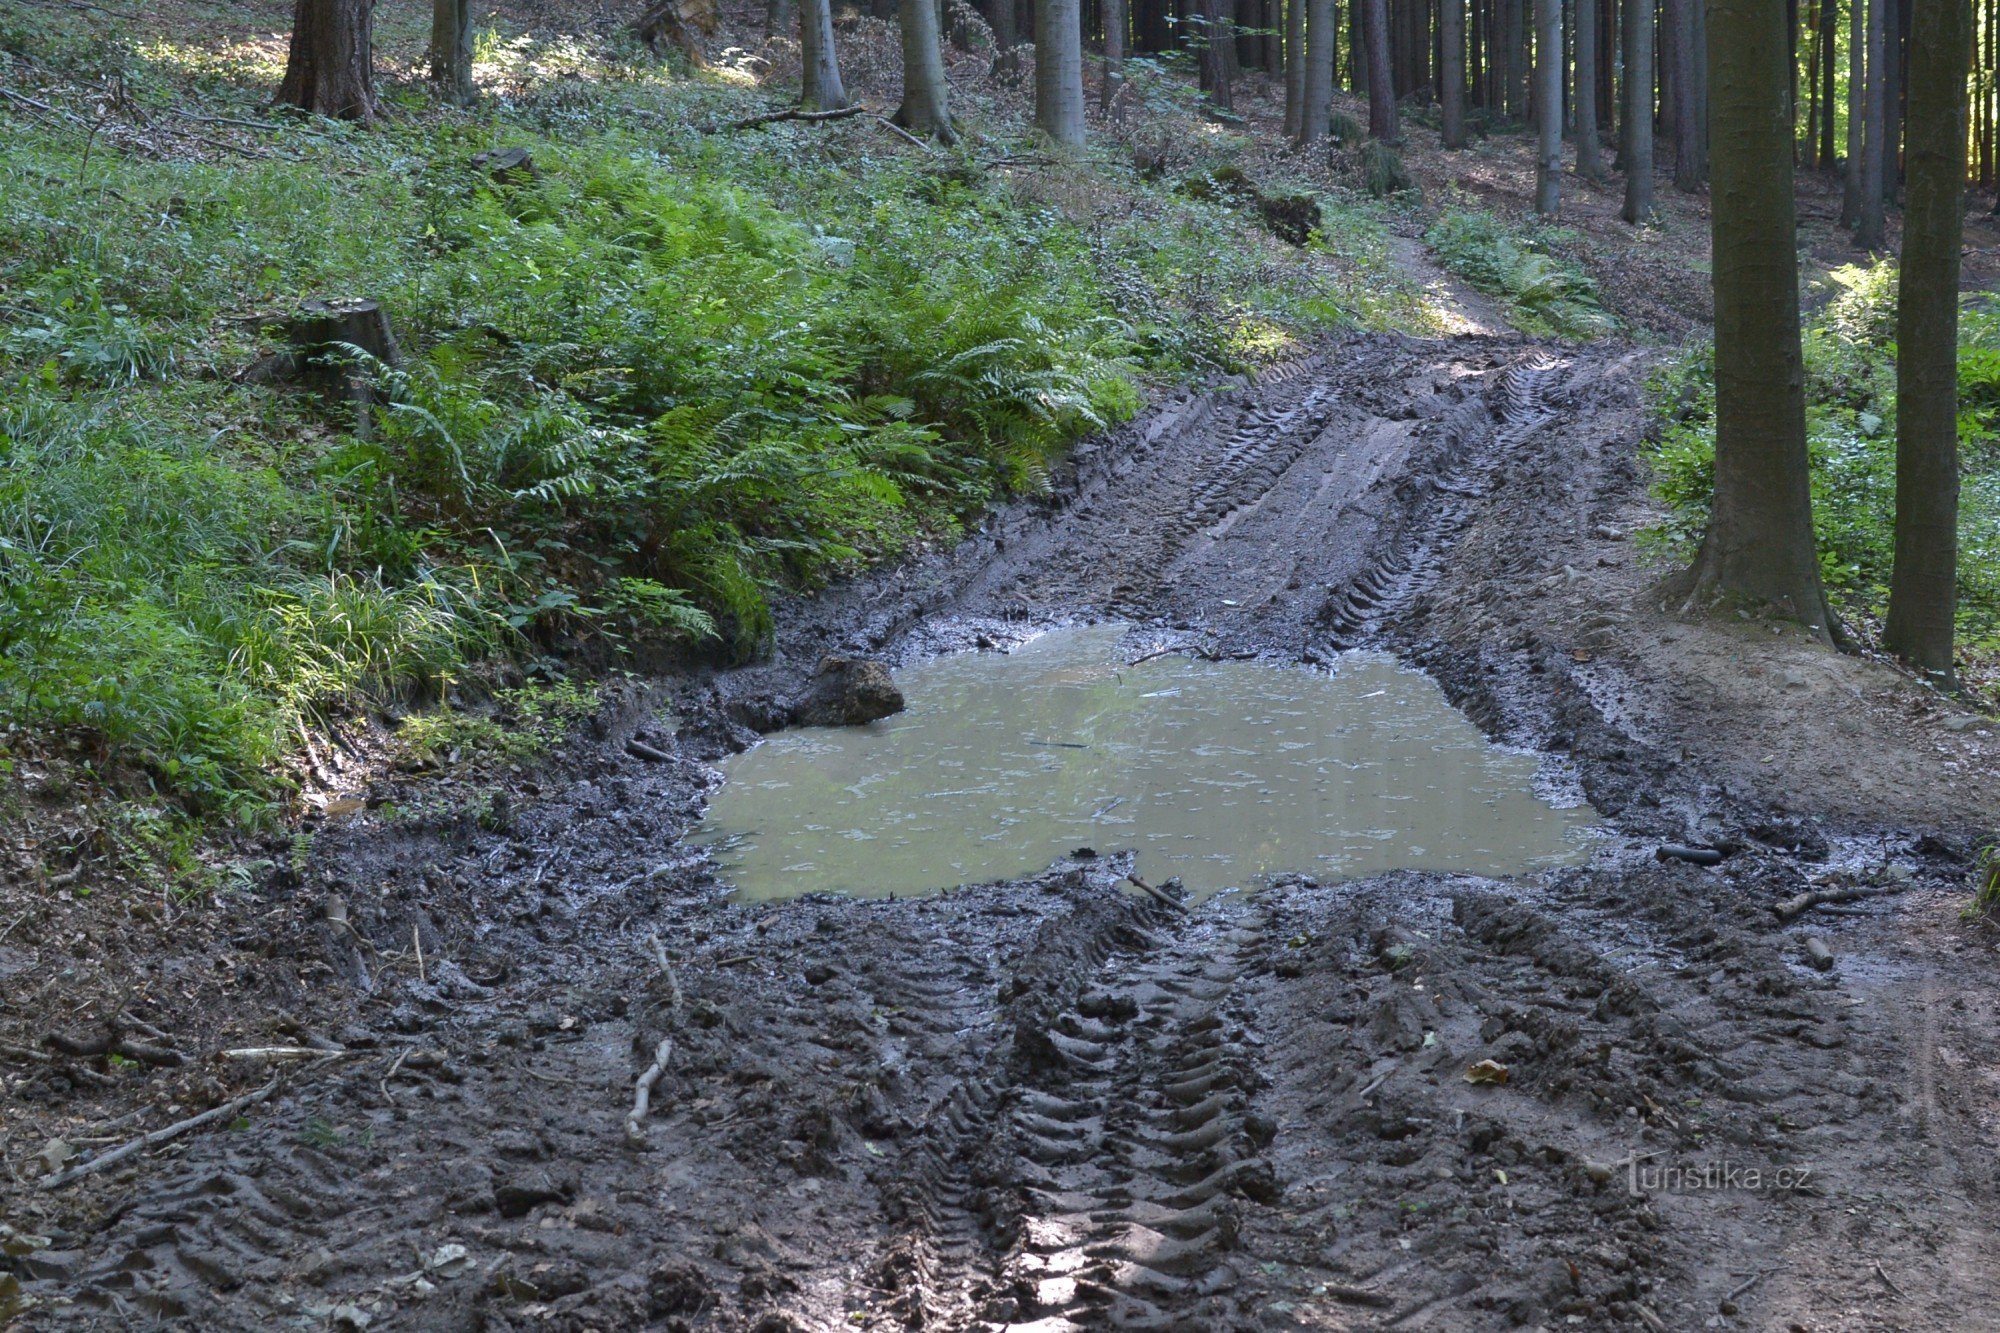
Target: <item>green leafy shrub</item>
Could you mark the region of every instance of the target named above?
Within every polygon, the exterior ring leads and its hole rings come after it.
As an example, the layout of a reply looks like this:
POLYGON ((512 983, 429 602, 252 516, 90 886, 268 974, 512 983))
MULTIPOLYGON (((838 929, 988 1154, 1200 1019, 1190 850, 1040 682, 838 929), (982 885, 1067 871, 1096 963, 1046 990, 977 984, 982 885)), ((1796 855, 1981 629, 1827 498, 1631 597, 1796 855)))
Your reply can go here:
POLYGON ((1554 228, 1515 229, 1487 210, 1446 208, 1426 233, 1425 239, 1443 265, 1482 291, 1505 301, 1511 319, 1526 332, 1583 340, 1606 336, 1616 330, 1616 322, 1602 310, 1596 284, 1574 260, 1565 257, 1561 251, 1575 241, 1573 234, 1554 228))

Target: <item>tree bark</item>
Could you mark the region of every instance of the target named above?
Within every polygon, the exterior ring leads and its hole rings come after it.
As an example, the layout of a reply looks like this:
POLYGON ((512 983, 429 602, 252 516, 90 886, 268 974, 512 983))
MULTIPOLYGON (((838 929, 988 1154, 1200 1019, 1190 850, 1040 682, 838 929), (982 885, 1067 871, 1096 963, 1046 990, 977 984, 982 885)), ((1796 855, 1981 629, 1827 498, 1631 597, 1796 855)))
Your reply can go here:
POLYGON ((1934 679, 1949 682, 1954 675, 1959 473, 1957 439, 1957 324, 1966 146, 1966 71, 1971 53, 1972 20, 1968 0, 1914 0, 1910 49, 1906 201, 1897 311, 1897 446, 1895 552, 1884 647, 1934 679))
POLYGON ((1884 0, 1865 0, 1867 12, 1867 73, 1864 94, 1863 139, 1856 245, 1872 253, 1882 251, 1885 242, 1884 187, 1887 124, 1884 16, 1884 0))
POLYGON ((850 103, 842 82, 834 40, 831 0, 803 0, 800 6, 802 73, 801 106, 811 110, 832 110, 844 108, 850 103))
POLYGON ((1465 0, 1441 0, 1440 20, 1441 66, 1441 124, 1442 144, 1447 149, 1457 150, 1466 147, 1465 107, 1466 97, 1465 0))
POLYGON ((1563 71, 1562 0, 1535 0, 1535 110, 1537 125, 1537 156, 1535 212, 1544 218, 1559 216, 1562 166, 1563 71))
POLYGON ((1081 147, 1085 141, 1084 103, 1081 80, 1081 0, 1037 0, 1034 13, 1035 37, 1035 117, 1037 129, 1054 145, 1070 148, 1081 147))
POLYGON ((433 0, 431 41, 429 53, 430 79, 437 84, 446 100, 458 106, 469 106, 477 97, 472 74, 471 8, 470 0, 433 0))
POLYGON ((275 101, 323 116, 372 124, 381 115, 372 77, 372 21, 374 0, 296 0, 287 68, 275 101))
POLYGON ((1592 181, 1602 180, 1603 172, 1598 105, 1598 32, 1599 0, 1575 0, 1575 47, 1574 96, 1576 127, 1576 171, 1579 176, 1592 181))
POLYGON ((767 0, 766 9, 766 28, 767 36, 777 36, 791 33, 797 22, 797 7, 796 0, 767 0))
POLYGON ((1831 642, 1837 630, 1823 591, 1813 532, 1806 437, 1793 186, 1793 132, 1784 8, 1768 0, 1712 0, 1708 55, 1715 77, 1712 239, 1715 322, 1716 426, 1714 503, 1707 532, 1687 582, 1691 601, 1729 593, 1774 608, 1806 625, 1822 641, 1831 642))
POLYGON ((1104 74, 1101 90, 1102 106, 1107 112, 1111 111, 1118 95, 1124 85, 1124 61, 1128 21, 1127 12, 1127 0, 1102 0, 1104 74))
POLYGON ((1705 175, 1699 146, 1700 100, 1696 90, 1696 36, 1695 11, 1702 0, 1668 0, 1668 15, 1674 37, 1670 58, 1674 95, 1671 121, 1674 140, 1675 162, 1673 181, 1676 189, 1690 193, 1698 191, 1705 175))
POLYGON ((1335 0, 1293 0, 1303 4, 1306 25, 1301 118, 1297 140, 1301 147, 1309 147, 1324 140, 1329 132, 1335 58, 1339 39, 1339 27, 1335 0))
POLYGON ((1865 74, 1866 30, 1865 7, 1870 0, 1850 0, 1849 74, 1847 99, 1846 160, 1841 217, 1842 225, 1850 228, 1859 226, 1865 151, 1865 74))
POLYGON ((1386 0, 1362 0, 1365 16, 1369 94, 1369 130, 1371 137, 1385 143, 1395 142, 1399 136, 1397 96, 1391 68, 1390 34, 1386 0))
POLYGON ((1836 64, 1839 46, 1838 40, 1840 7, 1839 0, 1821 0, 1822 49, 1821 54, 1821 88, 1819 98, 1823 112, 1820 133, 1819 153, 1822 169, 1833 170, 1837 157, 1837 147, 1834 110, 1836 99, 1836 64))
POLYGON ((1654 79, 1653 0, 1625 0, 1625 19, 1630 37, 1625 75, 1626 165, 1627 180, 1622 218, 1633 225, 1649 222, 1654 214, 1653 193, 1654 79))
POLYGON ((1234 0, 1202 0, 1201 44, 1198 57, 1200 86, 1207 95, 1210 111, 1227 114, 1233 110, 1232 87, 1232 57, 1235 43, 1234 0))
POLYGON ((1285 104, 1284 132, 1288 138, 1299 139, 1303 122, 1307 73, 1306 33, 1307 7, 1305 0, 1285 0, 1285 33, 1284 48, 1285 104))
POLYGON ((902 100, 894 121, 920 137, 928 137, 950 145, 958 140, 948 110, 946 79, 942 54, 937 0, 899 0, 899 19, 904 83, 902 100))

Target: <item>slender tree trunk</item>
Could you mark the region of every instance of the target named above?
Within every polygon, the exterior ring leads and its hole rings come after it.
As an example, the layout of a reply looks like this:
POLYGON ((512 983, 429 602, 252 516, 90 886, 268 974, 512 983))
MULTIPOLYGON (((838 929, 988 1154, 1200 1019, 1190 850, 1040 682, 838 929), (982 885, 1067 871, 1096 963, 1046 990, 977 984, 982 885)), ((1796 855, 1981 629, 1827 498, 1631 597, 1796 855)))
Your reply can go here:
POLYGON ((1324 140, 1329 131, 1335 59, 1339 37, 1339 26, 1335 0, 1293 0, 1303 4, 1305 39, 1302 78, 1302 107, 1298 138, 1300 146, 1309 147, 1324 140))
POLYGON ((1528 87, 1530 76, 1528 7, 1532 0, 1508 0, 1506 35, 1508 55, 1507 97, 1509 115, 1524 118, 1528 113, 1528 87))
POLYGON ((793 31, 797 23, 797 0, 766 0, 766 34, 773 37, 788 34, 793 31))
POLYGON ((1671 121, 1675 148, 1674 186, 1684 192, 1698 192, 1704 175, 1698 146, 1700 104, 1695 92, 1695 9, 1703 0, 1668 0, 1668 15, 1674 37, 1670 58, 1674 95, 1671 121))
POLYGON ((374 0, 296 0, 287 68, 275 101, 321 115, 371 124, 381 115, 372 77, 372 21, 374 0))
POLYGON ((1465 108, 1466 95, 1465 0, 1441 0, 1440 21, 1441 65, 1441 122, 1443 147, 1454 150, 1463 149, 1466 144, 1465 108))
POLYGON ((1599 0, 1576 0, 1574 96, 1576 125, 1576 173, 1593 182, 1603 178, 1598 102, 1599 0))
POLYGON ((471 6, 468 0, 433 0, 431 41, 429 52, 430 77, 447 101, 460 106, 469 105, 477 98, 472 76, 472 49, 471 6))
POLYGON ((1896 0, 1883 0, 1883 95, 1884 101, 1883 132, 1883 193, 1885 208, 1896 201, 1900 180, 1903 81, 1902 66, 1902 16, 1907 12, 1907 5, 1896 0))
POLYGON ((939 18, 936 0, 900 0, 899 21, 903 62, 903 98, 894 121, 920 137, 929 137, 949 145, 958 139, 948 111, 947 85, 942 55, 939 18))
POLYGON ((1846 164, 1841 219, 1843 225, 1851 228, 1859 226, 1865 155, 1866 9, 1874 0, 1850 0, 1849 78, 1847 99, 1846 164))
POLYGON ((1632 148, 1631 141, 1632 104, 1634 72, 1637 68, 1634 49, 1636 25, 1633 20, 1633 0, 1611 0, 1620 15, 1620 44, 1618 97, 1618 119, 1614 171, 1629 174, 1632 148))
POLYGON ((1937 680, 1953 679, 1959 485, 1956 415, 1958 295, 1966 150, 1966 71, 1972 47, 1970 0, 1914 0, 1910 47, 1907 191, 1897 313, 1897 469, 1894 561, 1884 647, 1937 680))
POLYGON ((1808 168, 1818 168, 1819 127, 1821 122, 1820 84, 1819 72, 1825 49, 1823 30, 1823 5, 1815 3, 1810 11, 1811 40, 1808 53, 1806 124, 1803 165, 1808 168))
POLYGON ((801 105, 808 109, 829 110, 842 108, 850 104, 842 83, 834 41, 831 0, 803 0, 800 6, 802 71, 801 105))
POLYGON ((1396 90, 1391 69, 1390 35, 1386 0, 1362 0, 1365 12, 1369 93, 1369 130, 1371 137, 1386 143, 1396 141, 1399 136, 1396 90))
POLYGON ((1821 87, 1819 98, 1823 111, 1820 132, 1819 154, 1821 168, 1830 171, 1835 168, 1838 150, 1837 145, 1835 108, 1837 94, 1836 81, 1836 64, 1839 48, 1840 0, 1821 0, 1822 46, 1820 75, 1821 87))
POLYGON ((1867 75, 1864 99, 1863 151, 1856 244, 1871 253, 1883 250, 1885 240, 1884 181, 1886 158, 1886 105, 1884 0, 1867 0, 1867 75))
MULTIPOLYGON (((1626 71, 1627 179, 1622 217, 1629 223, 1640 224, 1651 220, 1654 212, 1653 195, 1654 77, 1653 0, 1626 0, 1625 17, 1631 34, 1626 71)), ((1740 4, 1751 0, 1730 0, 1740 4)))
POLYGON ((1349 91, 1358 95, 1366 95, 1368 91, 1368 63, 1365 12, 1365 0, 1350 0, 1348 7, 1348 25, 1349 51, 1348 55, 1349 91))
POLYGON ((1710 63, 1715 75, 1715 149, 1712 214, 1716 389, 1715 498, 1706 536, 1687 581, 1691 600, 1729 593, 1778 608, 1830 643, 1837 630, 1822 588, 1812 524, 1806 439, 1793 188, 1793 141, 1784 9, 1770 0, 1711 0, 1710 63))
POLYGON ((1285 0, 1285 47, 1284 51, 1285 101, 1284 132, 1288 137, 1298 141, 1303 122, 1307 73, 1306 31, 1307 9, 1306 0, 1285 0))
POLYGON ((1035 7, 1035 118, 1037 129, 1054 144, 1072 149, 1085 143, 1084 102, 1081 81, 1081 0, 1037 0, 1035 7))
POLYGON ((1563 72, 1562 0, 1535 0, 1535 108, 1538 137, 1535 208, 1538 215, 1552 219, 1559 214, 1562 165, 1563 72))
POLYGON ((1101 91, 1102 105, 1109 112, 1124 84, 1124 61, 1128 21, 1126 0, 1102 0, 1104 74, 1101 91))
POLYGON ((1230 57, 1234 46, 1233 0, 1203 0, 1201 45, 1199 51, 1199 75, 1201 88, 1207 95, 1211 111, 1229 114, 1233 109, 1230 57))

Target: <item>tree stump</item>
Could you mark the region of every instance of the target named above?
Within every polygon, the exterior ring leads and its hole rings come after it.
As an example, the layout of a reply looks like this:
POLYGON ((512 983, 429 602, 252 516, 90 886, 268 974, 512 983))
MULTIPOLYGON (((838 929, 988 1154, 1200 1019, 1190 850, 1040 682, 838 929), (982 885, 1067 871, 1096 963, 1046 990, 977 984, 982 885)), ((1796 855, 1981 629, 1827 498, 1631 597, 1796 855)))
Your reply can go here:
POLYGON ((402 365, 402 357, 385 312, 374 300, 355 299, 335 301, 309 300, 284 324, 288 349, 253 366, 240 378, 246 382, 293 381, 319 390, 332 400, 353 405, 356 431, 365 435, 369 427, 370 409, 381 399, 367 367, 356 363, 356 350, 391 368, 402 365))

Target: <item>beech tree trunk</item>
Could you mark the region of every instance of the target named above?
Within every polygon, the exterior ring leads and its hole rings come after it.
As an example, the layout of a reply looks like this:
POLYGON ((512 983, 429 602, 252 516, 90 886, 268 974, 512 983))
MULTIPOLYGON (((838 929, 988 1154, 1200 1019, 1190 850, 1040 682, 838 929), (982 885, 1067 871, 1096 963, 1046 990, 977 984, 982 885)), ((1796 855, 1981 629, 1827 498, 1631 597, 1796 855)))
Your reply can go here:
POLYGON ((1466 144, 1465 109, 1466 95, 1465 0, 1440 0, 1441 6, 1439 18, 1441 55, 1441 135, 1445 149, 1463 149, 1466 144))
POLYGON ((1559 215, 1562 166, 1563 68, 1562 0, 1535 0, 1535 112, 1537 124, 1536 213, 1551 219, 1559 215))
POLYGON ((1812 524, 1807 453, 1795 227, 1789 45, 1784 7, 1769 0, 1710 0, 1709 61, 1715 77, 1712 239, 1715 324, 1716 424, 1714 501, 1709 526, 1687 583, 1691 601, 1729 593, 1776 608, 1828 643, 1838 631, 1822 587, 1812 524))
POLYGON ((1884 0, 1865 0, 1867 13, 1866 39, 1867 51, 1867 71, 1864 95, 1863 142, 1856 242, 1864 251, 1881 252, 1885 241, 1884 192, 1887 123, 1884 14, 1884 0))
POLYGON ((842 82, 834 40, 831 0, 803 0, 800 6, 802 72, 801 105, 810 110, 833 110, 843 108, 849 104, 842 82))
POLYGON ((1362 0, 1365 16, 1369 95, 1369 131, 1372 138, 1385 143, 1394 142, 1399 136, 1397 97, 1392 71, 1387 0, 1362 0))
POLYGON ((1101 90, 1102 106, 1107 112, 1111 110, 1124 84, 1124 64, 1127 22, 1127 0, 1101 0, 1103 31, 1104 72, 1101 90))
POLYGON ((380 114, 372 77, 372 21, 374 0, 296 0, 287 68, 275 101, 323 116, 373 124, 380 114))
POLYGON ((1913 0, 1908 89, 1907 190, 1897 312, 1897 446, 1895 550, 1884 646, 1916 668, 1945 683, 1954 677, 1959 471, 1957 437, 1957 349, 1961 240, 1967 137, 1966 71, 1971 54, 1972 17, 1968 0, 1913 0))
POLYGON ((920 137, 929 137, 950 145, 958 138, 949 117, 946 80, 942 54, 937 0, 899 0, 899 21, 903 67, 903 97, 894 121, 920 137))
POLYGON ((1064 147, 1081 147, 1085 141, 1084 103, 1081 79, 1081 0, 1037 0, 1034 9, 1035 39, 1035 117, 1037 129, 1052 143, 1064 147))
POLYGON ((429 54, 430 76, 448 102, 461 106, 469 105, 477 98, 472 75, 471 6, 468 0, 433 0, 431 41, 429 54))
POLYGON ((1335 0, 1293 0, 1303 4, 1306 25, 1301 118, 1297 141, 1303 148, 1324 141, 1329 132, 1335 61, 1339 38, 1339 28, 1335 0))
POLYGON ((1603 172, 1598 105, 1598 0, 1575 0, 1575 43, 1574 98, 1576 125, 1576 171, 1579 176, 1594 181, 1601 180, 1603 172))
POLYGON ((1629 42, 1625 74, 1626 164, 1626 188, 1622 216, 1625 221, 1636 225, 1650 221, 1653 215, 1654 59, 1653 0, 1624 0, 1629 42))

